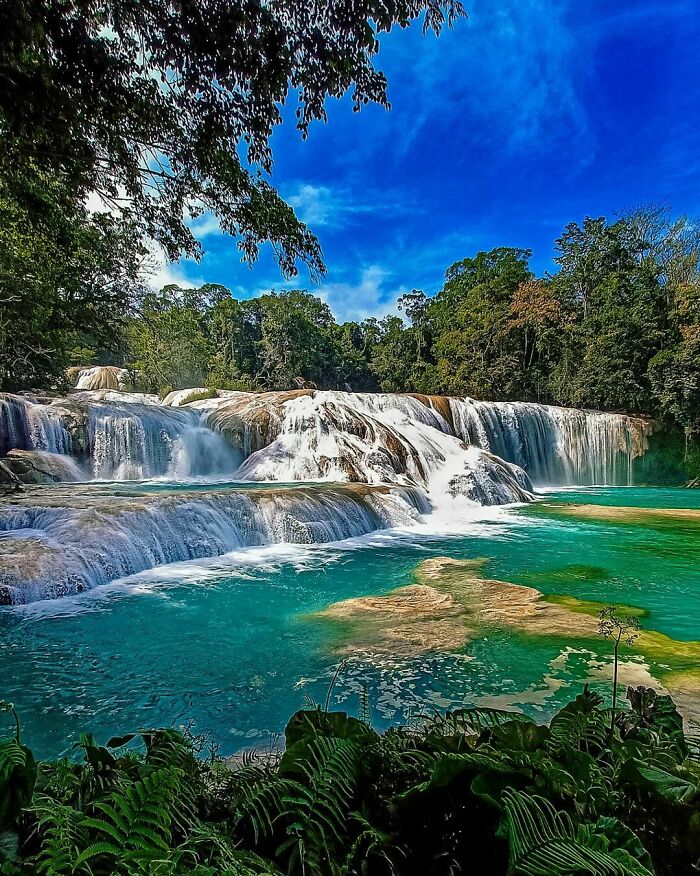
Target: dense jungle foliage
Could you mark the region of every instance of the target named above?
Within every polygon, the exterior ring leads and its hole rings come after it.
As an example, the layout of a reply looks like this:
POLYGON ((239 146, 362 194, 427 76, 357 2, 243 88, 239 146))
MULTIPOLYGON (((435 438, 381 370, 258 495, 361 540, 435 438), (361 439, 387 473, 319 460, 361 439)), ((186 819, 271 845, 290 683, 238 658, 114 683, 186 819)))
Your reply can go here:
POLYGON ((700 872, 700 760, 697 741, 684 736, 681 717, 670 699, 643 688, 628 689, 629 706, 613 713, 587 688, 543 726, 520 714, 487 709, 460 709, 377 734, 370 725, 366 697, 361 707, 362 720, 315 706, 295 714, 286 727, 284 753, 252 754, 232 762, 202 750, 202 741, 176 730, 141 730, 99 744, 89 733, 81 736, 70 759, 38 764, 17 731, 0 742, 0 872, 3 876, 141 874, 152 876, 248 876, 285 873, 296 876, 339 876, 343 874, 521 874, 525 876, 678 876, 700 872))

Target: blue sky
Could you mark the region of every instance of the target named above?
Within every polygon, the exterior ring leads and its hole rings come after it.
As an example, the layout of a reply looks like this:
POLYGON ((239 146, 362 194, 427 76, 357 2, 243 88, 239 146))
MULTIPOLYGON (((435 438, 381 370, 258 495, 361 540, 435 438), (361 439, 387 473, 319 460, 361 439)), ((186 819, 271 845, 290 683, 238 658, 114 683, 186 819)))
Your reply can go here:
POLYGON ((445 268, 458 259, 501 244, 533 249, 532 268, 540 273, 552 268, 553 242, 567 223, 591 215, 608 215, 650 201, 667 203, 676 213, 700 216, 700 8, 699 2, 546 2, 542 0, 465 0, 468 17, 438 38, 422 35, 419 25, 383 36, 377 65, 388 75, 391 111, 371 106, 353 115, 348 99, 328 103, 329 123, 313 125, 308 141, 302 141, 292 122, 278 128, 273 139, 276 160, 272 181, 319 237, 329 273, 318 287, 304 274, 286 284, 267 250, 253 268, 241 265, 234 241, 222 235, 206 215, 196 223, 206 254, 200 263, 183 262, 161 268, 156 279, 182 283, 220 282, 241 299, 288 286, 306 288, 328 301, 339 319, 359 319, 392 311, 398 294, 417 287, 433 295, 441 286, 445 268))

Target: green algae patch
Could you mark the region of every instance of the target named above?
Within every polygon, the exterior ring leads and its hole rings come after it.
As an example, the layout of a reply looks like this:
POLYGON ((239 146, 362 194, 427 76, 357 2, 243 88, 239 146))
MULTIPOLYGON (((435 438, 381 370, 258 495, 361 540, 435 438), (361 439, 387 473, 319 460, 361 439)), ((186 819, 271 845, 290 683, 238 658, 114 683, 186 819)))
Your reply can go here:
MULTIPOLYGON (((597 617, 602 609, 611 603, 606 603, 584 600, 568 595, 548 594, 543 598, 549 603, 559 605, 564 607, 573 612, 586 614, 592 616, 597 617)), ((640 607, 622 604, 616 601, 616 613, 620 616, 636 617, 641 619, 649 616, 648 610, 640 607)))
POLYGON ((675 529, 700 533, 700 508, 656 508, 632 507, 592 504, 556 503, 545 502, 533 507, 532 514, 548 517, 574 518, 578 520, 630 526, 641 526, 659 529, 675 529))
POLYGON ((612 575, 607 569, 598 566, 576 563, 533 572, 525 572, 518 576, 522 581, 541 590, 548 590, 552 587, 563 586, 574 586, 580 583, 600 583, 609 579, 612 575))

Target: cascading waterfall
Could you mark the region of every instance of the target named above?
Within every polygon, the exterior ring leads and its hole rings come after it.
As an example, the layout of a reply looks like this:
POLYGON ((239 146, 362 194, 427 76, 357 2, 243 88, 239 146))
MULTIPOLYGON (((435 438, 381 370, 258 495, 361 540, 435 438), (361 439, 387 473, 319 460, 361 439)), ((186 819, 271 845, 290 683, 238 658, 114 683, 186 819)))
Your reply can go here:
POLYGON ((60 398, 49 405, 12 395, 0 396, 0 457, 13 448, 72 455, 88 465, 94 479, 133 480, 156 477, 235 476, 243 479, 288 481, 320 478, 369 482, 424 483, 461 454, 460 442, 473 445, 525 470, 533 482, 541 484, 631 484, 633 457, 643 454, 647 425, 641 418, 528 403, 484 402, 466 399, 390 394, 318 392, 250 394, 229 392, 217 398, 182 406, 157 405, 151 397, 110 392, 83 392, 68 397, 73 406, 84 407, 87 435, 84 448, 77 447, 60 398))
POLYGON ((225 433, 231 443, 240 447, 247 458, 241 470, 245 477, 256 480, 291 480, 319 477, 377 482, 383 481, 428 483, 462 460, 465 443, 481 449, 525 470, 534 483, 550 485, 631 484, 633 459, 643 454, 650 425, 645 420, 628 416, 529 403, 492 403, 465 399, 410 395, 330 392, 301 392, 293 394, 262 394, 221 400, 208 414, 209 425, 225 433))
POLYGON ((202 416, 198 411, 184 408, 165 408, 154 405, 130 404, 93 404, 89 409, 88 432, 93 478, 103 480, 138 480, 157 477, 183 478, 231 474, 241 461, 220 435, 201 425, 202 416))
POLYGON ((89 470, 91 477, 98 480, 139 480, 158 477, 183 478, 230 475, 242 460, 220 435, 202 425, 202 413, 194 409, 162 407, 151 402, 149 397, 116 393, 85 392, 69 396, 70 408, 63 406, 61 399, 45 404, 18 396, 0 395, 0 456, 5 456, 12 450, 38 451, 72 456, 89 470), (80 432, 81 440, 75 441, 72 432, 80 432))
POLYGON ((64 423, 60 413, 49 405, 38 403, 32 400, 7 394, 0 394, 0 456, 5 456, 11 449, 32 450, 71 455, 73 446, 71 435, 64 423))
POLYGON ((113 580, 168 563, 217 556, 240 547, 278 543, 309 544, 332 542, 386 528, 409 525, 430 508, 418 489, 392 489, 361 486, 338 486, 331 488, 244 489, 199 492, 183 490, 162 494, 76 493, 56 488, 42 503, 18 498, 0 516, 0 604, 20 604, 78 593, 113 580))
POLYGON ((532 403, 482 402, 469 399, 449 399, 456 433, 465 441, 487 450, 525 469, 534 483, 545 485, 630 485, 632 481, 633 458, 642 454, 645 437, 643 420, 620 415, 586 410, 569 409, 532 403))
POLYGON ((334 541, 388 527, 411 525, 421 515, 435 510, 438 519, 460 520, 466 505, 497 505, 531 500, 531 479, 538 484, 630 484, 633 458, 643 454, 650 424, 638 418, 525 403, 493 403, 436 396, 308 391, 260 394, 228 392, 189 403, 181 392, 166 399, 107 390, 78 391, 65 398, 46 401, 0 394, 0 456, 9 475, 75 481, 90 477, 93 483, 34 486, 0 500, 0 602, 19 603, 77 592, 166 563, 218 555, 245 546, 278 542, 309 543, 334 541), (272 482, 271 487, 206 486, 218 481, 272 482), (289 488, 281 484, 303 481, 326 481, 318 486, 289 488), (108 480, 130 482, 121 487, 105 485, 108 480))

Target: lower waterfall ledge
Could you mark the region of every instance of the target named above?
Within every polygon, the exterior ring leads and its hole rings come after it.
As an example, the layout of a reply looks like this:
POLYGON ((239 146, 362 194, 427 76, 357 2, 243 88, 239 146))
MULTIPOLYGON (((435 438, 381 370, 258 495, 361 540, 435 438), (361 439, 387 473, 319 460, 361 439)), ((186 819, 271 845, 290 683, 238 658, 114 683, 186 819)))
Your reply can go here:
POLYGON ((304 485, 284 487, 162 488, 155 492, 93 484, 30 488, 0 504, 0 605, 15 605, 73 595, 118 579, 170 563, 217 556, 242 547, 281 543, 308 544, 333 542, 389 528, 412 526, 431 507, 425 496, 418 488, 359 485, 304 485))

